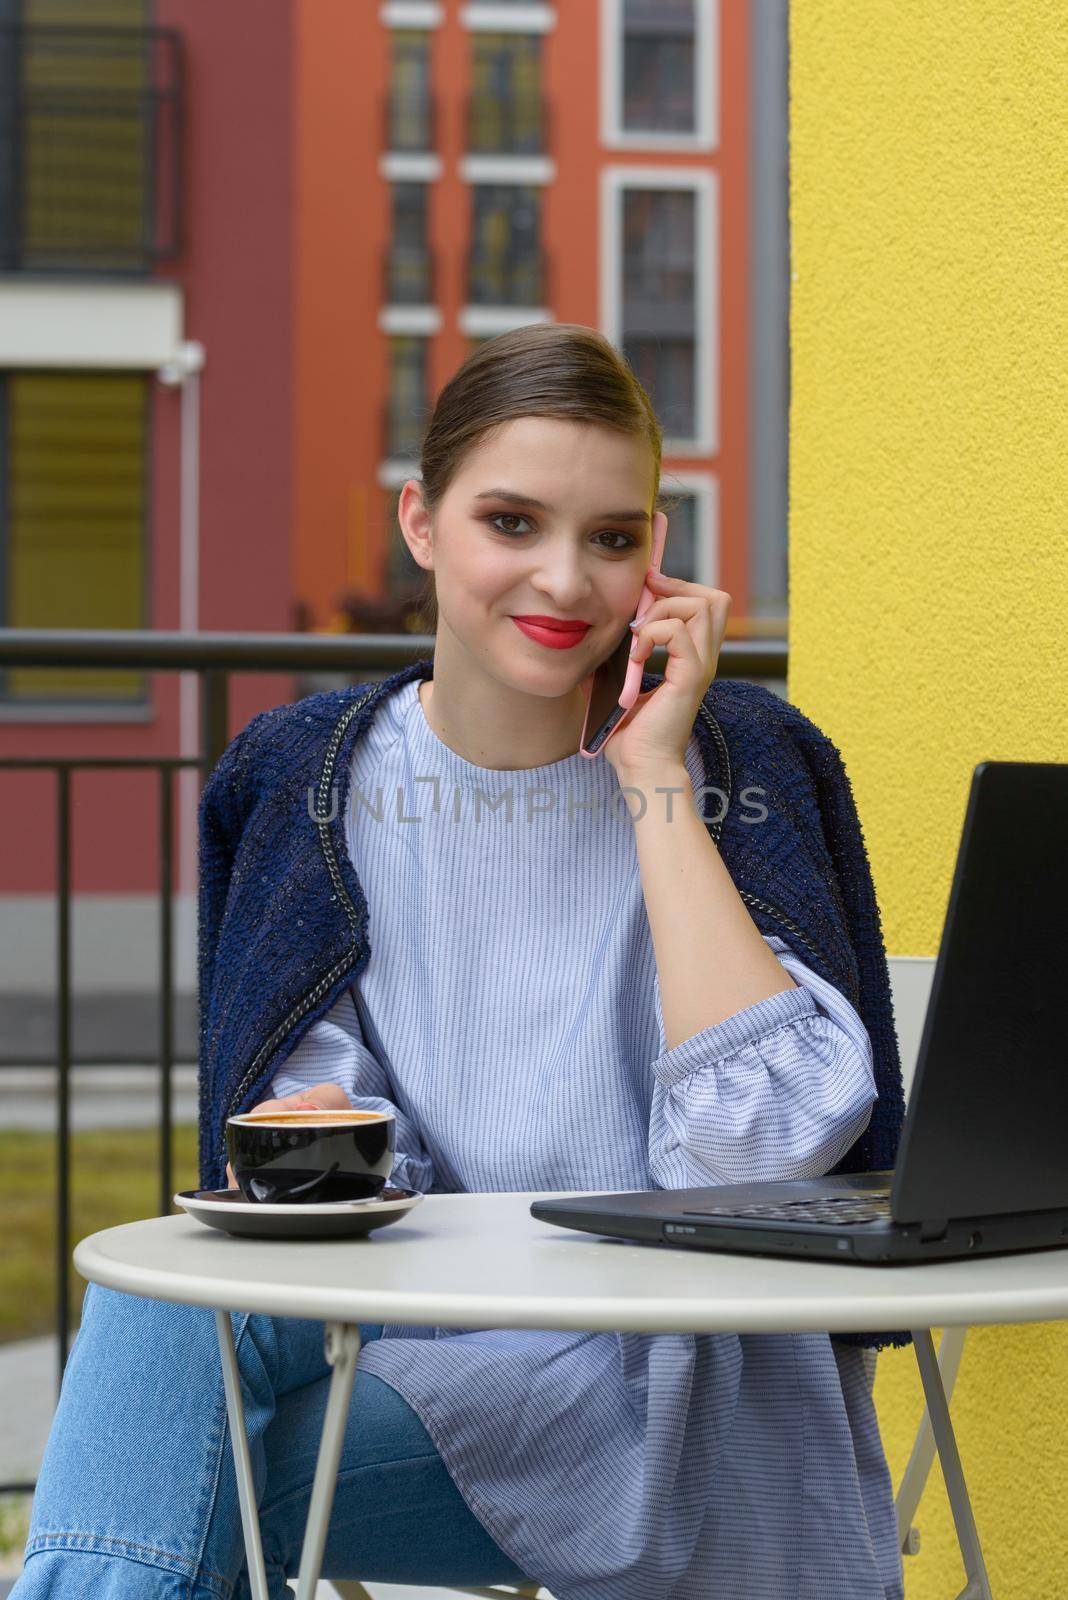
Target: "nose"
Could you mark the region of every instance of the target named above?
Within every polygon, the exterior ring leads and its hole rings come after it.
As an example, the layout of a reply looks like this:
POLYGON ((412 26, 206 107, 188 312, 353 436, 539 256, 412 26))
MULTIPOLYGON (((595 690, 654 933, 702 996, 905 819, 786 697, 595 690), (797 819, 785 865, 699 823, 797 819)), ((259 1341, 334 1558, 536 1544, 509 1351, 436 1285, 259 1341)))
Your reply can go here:
POLYGON ((584 563, 582 551, 569 542, 560 541, 553 547, 548 547, 540 553, 537 565, 531 576, 532 587, 549 602, 546 610, 575 615, 591 590, 591 580, 584 563))

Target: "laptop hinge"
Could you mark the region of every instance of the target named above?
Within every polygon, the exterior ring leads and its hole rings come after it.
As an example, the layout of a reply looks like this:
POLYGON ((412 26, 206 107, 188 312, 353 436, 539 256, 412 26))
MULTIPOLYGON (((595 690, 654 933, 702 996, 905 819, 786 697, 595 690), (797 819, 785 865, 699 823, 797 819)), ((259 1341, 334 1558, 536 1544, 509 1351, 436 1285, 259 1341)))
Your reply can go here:
POLYGON ((932 1221, 921 1221, 919 1235, 921 1242, 936 1241, 944 1238, 948 1230, 948 1219, 932 1221))

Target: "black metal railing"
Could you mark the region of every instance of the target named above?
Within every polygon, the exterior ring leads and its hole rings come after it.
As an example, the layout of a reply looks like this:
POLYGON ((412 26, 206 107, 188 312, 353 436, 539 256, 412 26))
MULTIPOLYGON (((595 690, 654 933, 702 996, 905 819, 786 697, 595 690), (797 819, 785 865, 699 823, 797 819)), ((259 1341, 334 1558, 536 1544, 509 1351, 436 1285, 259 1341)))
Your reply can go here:
POLYGON ((181 36, 173 29, 0 25, 0 271, 148 274, 154 265, 182 253, 183 169, 183 57, 181 36))
POLYGON ((549 149, 550 123, 548 101, 542 93, 503 93, 499 95, 477 92, 467 96, 465 113, 466 150, 470 154, 515 155, 542 155, 549 149))
POLYGON ((436 290, 436 265, 434 255, 424 246, 419 247, 394 243, 386 251, 383 264, 383 300, 386 305, 434 305, 436 290))
POLYGON ((436 96, 429 92, 416 93, 393 90, 383 99, 383 141, 386 152, 420 154, 431 153, 436 149, 438 125, 438 104, 436 96))
POLYGON ((541 249, 526 252, 491 257, 477 251, 468 256, 466 298, 468 305, 490 305, 512 307, 542 307, 552 304, 549 276, 550 271, 548 254, 541 249))
MULTIPOLYGON (((177 633, 0 629, 0 667, 89 669, 122 668, 197 672, 200 690, 200 752, 197 756, 93 757, 0 757, 0 772, 44 770, 54 773, 56 798, 56 1142, 55 1238, 57 1378, 61 1382, 67 1359, 70 1312, 71 1169, 70 1118, 72 1079, 71 841, 73 784, 75 772, 154 770, 160 775, 158 808, 160 931, 158 1060, 159 1075, 159 1212, 170 1214, 172 1190, 171 1144, 175 1017, 173 911, 174 773, 196 767, 205 782, 230 739, 230 674, 254 672, 339 675, 341 681, 381 681, 416 660, 434 655, 434 636, 409 634, 343 635, 177 633)), ((727 639, 722 645, 716 674, 722 677, 786 679, 787 641, 727 639)), ((33 1482, 0 1483, 0 1494, 31 1493, 33 1482)), ((648 659, 648 671, 663 672, 666 653, 657 648, 648 659)))

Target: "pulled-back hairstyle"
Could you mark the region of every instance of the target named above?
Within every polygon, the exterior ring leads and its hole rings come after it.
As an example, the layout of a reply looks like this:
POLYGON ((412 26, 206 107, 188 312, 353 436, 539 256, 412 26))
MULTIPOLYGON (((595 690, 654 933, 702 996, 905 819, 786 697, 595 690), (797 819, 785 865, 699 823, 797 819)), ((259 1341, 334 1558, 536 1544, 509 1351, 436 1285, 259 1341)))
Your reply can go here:
MULTIPOLYGON (((623 356, 600 331, 581 324, 541 323, 520 326, 488 339, 475 348, 440 391, 424 434, 420 456, 421 487, 425 506, 433 516, 468 454, 496 427, 512 420, 530 416, 547 416, 603 425, 646 440, 654 462, 654 495, 659 495, 663 433, 648 395, 623 356)), ((438 619, 432 571, 419 594, 419 607, 434 628, 438 619)))

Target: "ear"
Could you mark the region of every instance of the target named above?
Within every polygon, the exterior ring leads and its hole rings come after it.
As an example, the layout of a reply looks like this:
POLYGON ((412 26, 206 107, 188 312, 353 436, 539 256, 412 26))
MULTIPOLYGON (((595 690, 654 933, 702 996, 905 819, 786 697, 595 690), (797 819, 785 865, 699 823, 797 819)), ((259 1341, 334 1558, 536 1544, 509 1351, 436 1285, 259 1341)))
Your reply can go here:
POLYGON ((431 518, 424 501, 420 483, 417 479, 411 478, 404 483, 399 497, 397 512, 401 533, 413 558, 420 567, 430 571, 433 567, 433 552, 431 518))

